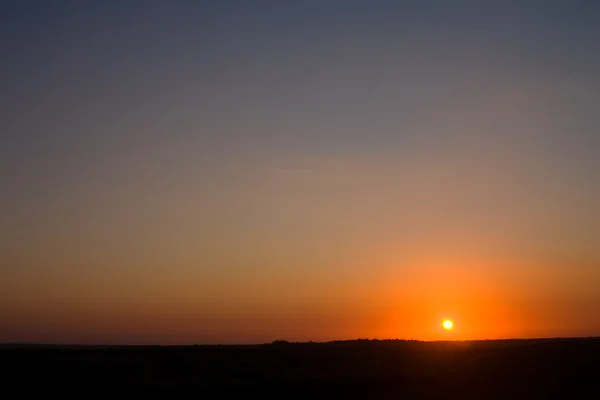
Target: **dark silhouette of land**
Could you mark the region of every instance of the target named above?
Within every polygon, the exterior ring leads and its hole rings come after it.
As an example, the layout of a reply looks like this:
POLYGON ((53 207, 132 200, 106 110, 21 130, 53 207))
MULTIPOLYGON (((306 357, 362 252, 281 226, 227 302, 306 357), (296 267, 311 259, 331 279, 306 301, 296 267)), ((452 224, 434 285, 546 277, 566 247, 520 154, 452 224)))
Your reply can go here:
POLYGON ((71 395, 83 398, 129 397, 134 398, 237 398, 378 398, 382 399, 425 398, 489 399, 494 398, 600 398, 600 338, 580 339, 540 339, 451 342, 427 342, 392 340, 362 340, 322 343, 296 343, 278 342, 262 345, 192 346, 143 346, 135 347, 0 345, 0 381, 4 394, 15 393, 5 398, 20 398, 24 393, 71 395))

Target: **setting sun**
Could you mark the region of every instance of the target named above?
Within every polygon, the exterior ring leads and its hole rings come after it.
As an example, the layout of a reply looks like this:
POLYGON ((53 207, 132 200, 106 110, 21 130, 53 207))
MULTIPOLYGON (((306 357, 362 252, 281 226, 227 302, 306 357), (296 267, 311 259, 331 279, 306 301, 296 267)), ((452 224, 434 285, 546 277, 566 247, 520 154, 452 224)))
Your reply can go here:
POLYGON ((452 330, 452 329, 454 325, 452 321, 450 320, 444 320, 442 323, 443 328, 446 330, 452 330))

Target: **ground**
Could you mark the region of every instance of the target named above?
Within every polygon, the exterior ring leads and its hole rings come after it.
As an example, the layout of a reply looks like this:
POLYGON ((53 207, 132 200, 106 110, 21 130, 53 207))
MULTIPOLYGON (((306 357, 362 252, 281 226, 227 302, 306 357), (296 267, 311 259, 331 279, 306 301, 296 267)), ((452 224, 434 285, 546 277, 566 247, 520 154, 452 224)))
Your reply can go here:
POLYGON ((246 346, 120 347, 30 346, 6 345, 0 346, 0 382, 5 393, 13 393, 12 399, 26 393, 72 395, 79 397, 151 396, 157 398, 195 397, 200 398, 382 398, 486 398, 600 398, 600 339, 551 339, 451 342, 383 341, 364 340, 324 343, 278 343, 246 346))

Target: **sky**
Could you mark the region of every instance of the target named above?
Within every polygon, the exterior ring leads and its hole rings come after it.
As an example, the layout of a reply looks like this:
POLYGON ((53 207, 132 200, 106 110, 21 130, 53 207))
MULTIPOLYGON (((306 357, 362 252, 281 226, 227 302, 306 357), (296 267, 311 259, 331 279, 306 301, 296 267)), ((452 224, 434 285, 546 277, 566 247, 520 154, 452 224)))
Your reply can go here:
POLYGON ((600 336, 600 19, 597 1, 284 0, 156 1, 22 1, 0 3, 0 342, 135 344, 248 343, 366 338, 436 339, 485 339, 527 337, 600 336), (440 322, 447 317, 456 322, 453 332, 442 332, 440 322))

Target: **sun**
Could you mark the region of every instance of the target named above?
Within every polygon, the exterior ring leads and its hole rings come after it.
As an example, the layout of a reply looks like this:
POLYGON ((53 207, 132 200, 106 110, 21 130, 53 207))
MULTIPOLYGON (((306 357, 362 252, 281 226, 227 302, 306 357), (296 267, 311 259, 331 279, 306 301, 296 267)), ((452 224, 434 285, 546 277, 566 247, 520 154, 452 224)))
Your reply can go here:
POLYGON ((442 322, 442 327, 446 330, 452 330, 454 326, 454 324, 451 320, 447 319, 442 322))

